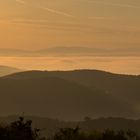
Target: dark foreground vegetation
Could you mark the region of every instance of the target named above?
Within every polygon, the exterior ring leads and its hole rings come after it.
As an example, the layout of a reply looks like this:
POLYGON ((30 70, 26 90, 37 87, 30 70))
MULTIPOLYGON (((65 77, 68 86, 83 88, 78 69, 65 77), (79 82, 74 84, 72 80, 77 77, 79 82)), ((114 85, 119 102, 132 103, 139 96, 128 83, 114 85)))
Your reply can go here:
POLYGON ((0 140, 42 140, 42 138, 39 138, 39 129, 33 129, 32 126, 32 121, 30 120, 26 121, 25 122, 23 117, 20 117, 18 121, 12 122, 11 124, 7 125, 1 125, 0 128, 0 140))
POLYGON ((20 117, 18 121, 15 121, 11 123, 8 125, 1 125, 0 128, 0 140, 140 140, 139 136, 133 131, 130 130, 124 131, 121 130, 116 132, 117 131, 110 130, 108 129, 103 131, 99 131, 85 132, 81 131, 79 127, 78 126, 74 128, 62 128, 52 136, 47 138, 43 137, 40 136, 40 130, 32 127, 32 121, 30 120, 25 121, 23 117, 20 117))

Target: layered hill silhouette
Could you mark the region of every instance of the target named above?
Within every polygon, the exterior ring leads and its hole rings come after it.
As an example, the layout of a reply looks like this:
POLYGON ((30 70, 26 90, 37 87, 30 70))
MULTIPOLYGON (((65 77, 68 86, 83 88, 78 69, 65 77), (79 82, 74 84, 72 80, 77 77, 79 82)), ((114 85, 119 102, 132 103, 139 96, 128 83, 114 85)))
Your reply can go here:
POLYGON ((105 116, 106 117, 110 116, 113 117, 120 117, 139 118, 140 114, 138 101, 140 88, 139 86, 140 80, 140 76, 125 75, 121 75, 109 73, 101 71, 93 70, 78 70, 74 71, 51 71, 53 72, 45 71, 34 71, 22 72, 3 77, 0 78, 0 88, 1 92, 0 103, 0 113, 3 115, 12 114, 16 114, 20 112, 25 112, 26 114, 33 115, 47 116, 53 118, 68 120, 78 120, 82 119, 86 116, 90 116, 94 118, 105 116))

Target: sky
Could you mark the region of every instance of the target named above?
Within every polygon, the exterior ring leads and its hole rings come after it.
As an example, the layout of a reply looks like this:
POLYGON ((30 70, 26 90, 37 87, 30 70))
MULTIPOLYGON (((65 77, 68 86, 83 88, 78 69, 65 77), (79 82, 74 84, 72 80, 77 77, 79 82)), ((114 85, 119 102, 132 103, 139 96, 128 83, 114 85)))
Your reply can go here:
MULTIPOLYGON (((101 69, 108 70, 104 65, 108 65, 108 61, 114 62, 112 57, 118 57, 114 59, 120 60, 117 63, 117 68, 110 68, 109 70, 114 72, 131 73, 140 73, 140 68, 137 66, 140 65, 139 61, 136 62, 135 60, 139 60, 140 52, 140 20, 139 16, 140 10, 140 0, 1 0, 0 4, 0 58, 1 56, 0 64, 10 65, 20 67, 27 67, 27 61, 21 61, 23 66, 16 63, 14 58, 12 62, 6 61, 9 57, 20 57, 17 50, 31 51, 46 50, 52 48, 55 53, 58 51, 57 57, 67 60, 71 61, 72 66, 68 63, 62 64, 57 62, 51 69, 86 68, 97 68, 101 69), (106 57, 106 63, 102 64, 95 60, 95 56, 102 60, 104 60, 103 56, 106 57), (81 59, 85 58, 88 57, 87 61, 80 66, 81 59), (70 50, 69 47, 74 50, 67 57, 67 54, 70 50), (74 57, 80 57, 75 65, 74 57), (15 49, 16 55, 8 52, 15 49), (5 54, 1 54, 3 49, 5 49, 4 53, 5 54), (127 63, 127 67, 121 63, 127 63), (93 63, 88 60, 94 59, 93 63), (121 68, 124 66, 123 70, 118 69, 119 67, 121 68), (76 50, 77 53, 72 53, 76 50), (86 49, 87 47, 87 52, 85 55, 86 49), (7 51, 8 57, 5 53, 7 51), (94 54, 92 57, 92 53, 94 54), (59 67, 55 65, 59 65, 59 67), (127 62, 126 59, 127 56, 127 62)), ((46 54, 46 57, 52 58, 55 60, 56 54, 51 52, 46 54)), ((39 67, 37 65, 31 68, 42 68, 44 66, 39 67)), ((33 61, 29 63, 34 63, 35 59, 32 58, 33 61)), ((46 61, 51 64, 49 65, 54 64, 50 61, 46 61)), ((32 52, 30 57, 32 56, 35 57, 32 52)), ((41 56, 42 52, 43 51, 39 51, 41 56)), ((47 69, 48 66, 44 67, 47 69)), ((27 57, 25 53, 25 57, 27 57)))

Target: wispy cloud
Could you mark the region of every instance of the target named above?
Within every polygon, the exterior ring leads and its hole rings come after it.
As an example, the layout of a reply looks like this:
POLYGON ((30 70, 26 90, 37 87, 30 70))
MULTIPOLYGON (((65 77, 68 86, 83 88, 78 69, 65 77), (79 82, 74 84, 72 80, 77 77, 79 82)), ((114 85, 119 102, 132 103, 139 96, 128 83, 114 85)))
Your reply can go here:
POLYGON ((56 10, 46 7, 44 8, 42 8, 42 9, 55 14, 62 15, 68 17, 74 17, 74 16, 65 12, 60 11, 56 10))
POLYGON ((99 16, 92 16, 88 17, 88 19, 101 20, 115 20, 115 18, 111 17, 99 16))
POLYGON ((88 1, 93 3, 105 5, 109 6, 113 6, 118 7, 127 8, 140 9, 140 6, 128 4, 112 3, 102 1, 90 0, 88 0, 88 1))
MULTIPOLYGON (((57 10, 56 10, 52 8, 44 7, 38 7, 40 6, 36 7, 36 8, 40 8, 41 9, 49 12, 52 13, 63 16, 68 17, 74 17, 74 16, 68 13, 57 10)), ((17 0, 15 1, 21 4, 25 4, 25 1, 23 0, 17 0)), ((31 6, 32 6, 32 5, 31 4, 31 6)))
POLYGON ((21 0, 17 0, 15 1, 21 4, 25 4, 25 1, 21 0))

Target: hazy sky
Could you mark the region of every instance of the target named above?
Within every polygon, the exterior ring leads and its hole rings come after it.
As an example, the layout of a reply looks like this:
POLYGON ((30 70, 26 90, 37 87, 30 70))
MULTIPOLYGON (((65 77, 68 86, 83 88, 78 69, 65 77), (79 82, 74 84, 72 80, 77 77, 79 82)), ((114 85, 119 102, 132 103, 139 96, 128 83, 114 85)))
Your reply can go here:
POLYGON ((103 47, 122 47, 139 49, 140 43, 140 20, 139 16, 140 10, 140 0, 0 0, 0 47, 3 48, 28 48, 26 49, 44 48, 58 46, 73 46, 96 47, 94 46, 103 47))
POLYGON ((113 50, 112 55, 116 53, 116 49, 117 50, 121 52, 121 49, 126 50, 122 53, 125 53, 132 51, 134 55, 136 51, 137 56, 140 55, 140 19, 139 15, 140 11, 140 0, 0 0, 0 48, 20 49, 33 50, 44 49, 52 47, 87 47, 104 49, 104 48, 113 50))

